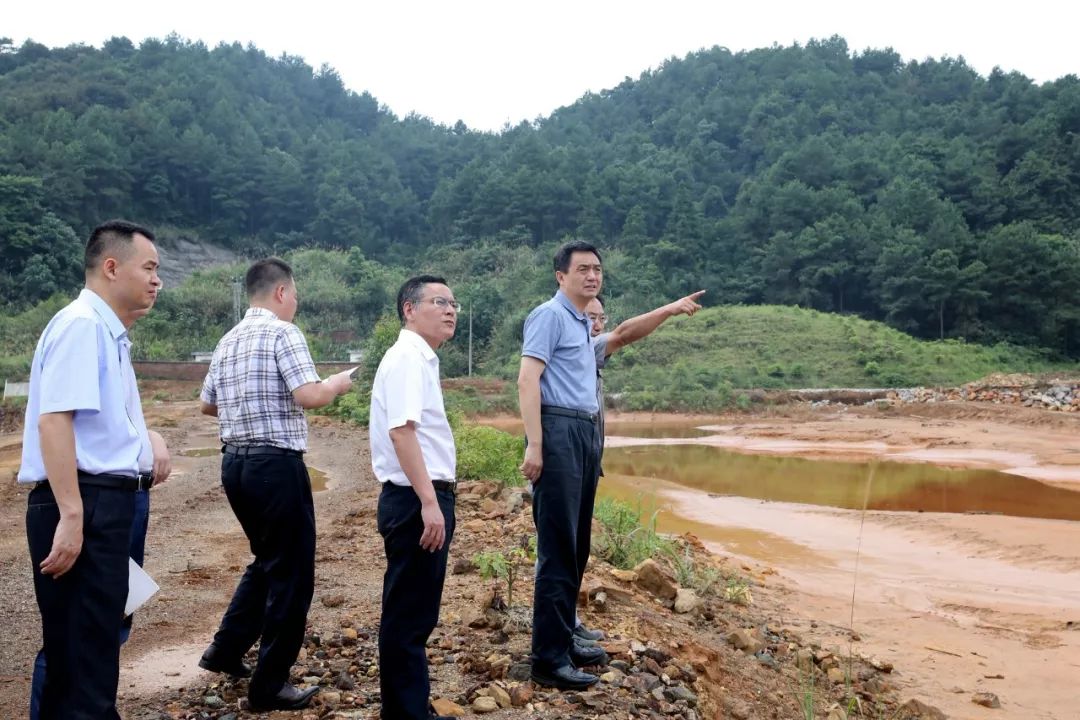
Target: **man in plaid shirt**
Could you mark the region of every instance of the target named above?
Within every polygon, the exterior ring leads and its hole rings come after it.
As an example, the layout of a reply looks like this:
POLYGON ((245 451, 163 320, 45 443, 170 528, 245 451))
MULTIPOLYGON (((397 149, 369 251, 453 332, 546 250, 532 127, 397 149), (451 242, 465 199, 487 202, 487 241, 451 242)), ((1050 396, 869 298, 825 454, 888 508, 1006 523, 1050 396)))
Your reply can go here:
POLYGON ((251 679, 248 693, 252 710, 295 709, 306 707, 318 688, 298 689, 288 682, 290 668, 301 648, 314 587, 315 521, 310 481, 303 459, 308 431, 303 409, 324 406, 352 387, 348 370, 320 382, 302 332, 292 323, 297 307, 297 293, 290 265, 275 257, 255 262, 247 272, 245 284, 250 306, 244 318, 220 340, 215 350, 201 394, 201 412, 219 417, 222 452, 222 483, 232 509, 248 537, 254 560, 245 570, 215 637, 198 664, 205 669, 251 679), (253 673, 241 658, 260 639, 259 658, 253 673))

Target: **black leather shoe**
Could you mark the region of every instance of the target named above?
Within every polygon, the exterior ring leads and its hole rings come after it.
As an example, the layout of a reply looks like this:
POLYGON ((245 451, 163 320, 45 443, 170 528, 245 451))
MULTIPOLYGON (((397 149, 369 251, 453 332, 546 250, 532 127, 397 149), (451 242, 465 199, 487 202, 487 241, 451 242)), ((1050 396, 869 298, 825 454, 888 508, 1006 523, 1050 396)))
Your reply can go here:
POLYGON ((236 678, 249 678, 253 672, 251 666, 243 662, 241 658, 226 659, 215 645, 211 644, 203 654, 197 665, 208 671, 227 674, 236 678))
POLYGON ((575 642, 571 644, 570 653, 570 659, 574 666, 579 668, 581 667, 598 665, 605 666, 608 664, 608 657, 603 648, 595 645, 591 646, 586 646, 575 642))
POLYGON ((531 671, 531 679, 539 685, 564 690, 581 690, 590 687, 598 682, 600 678, 595 675, 578 670, 569 664, 549 671, 533 667, 531 671))
POLYGON ((595 642, 596 641, 603 640, 605 636, 602 630, 591 630, 587 628, 581 623, 574 628, 573 633, 574 637, 578 639, 595 642))
POLYGON ((310 703, 311 699, 319 690, 318 685, 301 690, 287 683, 271 698, 263 698, 249 697, 249 705, 251 710, 257 712, 273 710, 293 710, 306 708, 310 703))

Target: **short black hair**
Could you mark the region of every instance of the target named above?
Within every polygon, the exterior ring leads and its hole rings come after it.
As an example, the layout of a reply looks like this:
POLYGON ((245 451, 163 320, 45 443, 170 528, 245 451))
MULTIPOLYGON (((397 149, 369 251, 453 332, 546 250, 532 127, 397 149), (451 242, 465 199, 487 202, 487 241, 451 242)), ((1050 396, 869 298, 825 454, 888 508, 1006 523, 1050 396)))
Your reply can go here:
POLYGON ((251 298, 261 296, 293 278, 293 272, 291 266, 282 259, 275 257, 269 257, 254 262, 247 271, 245 278, 245 288, 247 296, 251 298))
POLYGON ((447 284, 445 278, 439 276, 429 275, 420 275, 408 279, 401 287, 397 295, 397 312, 400 320, 403 325, 405 321, 404 308, 405 301, 414 304, 420 303, 423 287, 428 284, 447 284))
POLYGON ((598 260, 602 261, 600 254, 595 246, 589 243, 582 241, 571 241, 560 248, 554 256, 554 270, 564 273, 568 271, 573 253, 578 252, 586 252, 595 254, 598 260))
POLYGON ((155 242, 155 235, 148 229, 135 223, 120 219, 114 219, 103 223, 94 228, 90 235, 86 245, 84 256, 84 270, 88 271, 99 265, 105 256, 112 255, 126 256, 130 249, 136 234, 141 234, 151 241, 155 242))
POLYGON ((594 299, 598 301, 601 305, 602 307, 606 307, 606 304, 602 296, 598 294, 594 299))

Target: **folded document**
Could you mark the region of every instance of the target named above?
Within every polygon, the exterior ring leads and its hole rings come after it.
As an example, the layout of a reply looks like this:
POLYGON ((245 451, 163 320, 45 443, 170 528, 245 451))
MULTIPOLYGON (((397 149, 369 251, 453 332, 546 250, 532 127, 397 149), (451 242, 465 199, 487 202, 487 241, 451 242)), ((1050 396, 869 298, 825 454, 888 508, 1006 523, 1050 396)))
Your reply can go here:
POLYGON ((150 599, 160 589, 158 585, 133 559, 129 558, 129 582, 128 593, 124 611, 125 617, 133 613, 150 599))

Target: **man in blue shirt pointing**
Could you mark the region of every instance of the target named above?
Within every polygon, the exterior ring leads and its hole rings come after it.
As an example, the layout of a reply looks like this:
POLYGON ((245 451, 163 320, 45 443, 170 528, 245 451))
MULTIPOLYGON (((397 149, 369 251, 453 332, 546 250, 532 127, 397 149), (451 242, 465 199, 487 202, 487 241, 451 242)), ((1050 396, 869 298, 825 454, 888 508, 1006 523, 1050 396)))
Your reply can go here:
POLYGON ((601 292, 602 266, 597 248, 585 242, 572 242, 562 247, 553 258, 558 290, 553 298, 534 309, 526 319, 519 380, 519 402, 526 432, 526 450, 520 472, 533 486, 533 516, 537 531, 538 568, 535 587, 532 644, 532 679, 542 686, 580 690, 596 683, 599 678, 578 668, 606 663, 607 657, 601 647, 576 644, 573 639, 576 600, 590 551, 592 513, 599 472, 600 439, 598 417, 596 360, 585 306, 601 292))

